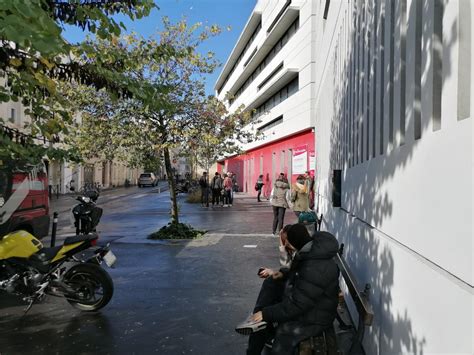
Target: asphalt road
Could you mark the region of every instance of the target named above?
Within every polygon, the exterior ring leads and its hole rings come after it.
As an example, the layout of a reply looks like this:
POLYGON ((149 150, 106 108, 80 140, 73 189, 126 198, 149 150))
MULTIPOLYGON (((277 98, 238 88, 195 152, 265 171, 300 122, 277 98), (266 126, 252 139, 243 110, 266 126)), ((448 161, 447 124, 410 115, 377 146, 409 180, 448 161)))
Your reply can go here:
MULTIPOLYGON (((179 197, 182 221, 210 232, 203 238, 195 241, 161 242, 147 240, 146 235, 166 224, 169 219, 169 194, 144 191, 103 203, 104 213, 99 229, 102 243, 110 242, 118 261, 114 269, 108 269, 116 287, 112 301, 100 312, 88 313, 75 310, 63 299, 49 297, 24 314, 24 304, 13 296, 0 293, 0 354, 190 354, 244 354, 247 338, 236 333, 233 328, 250 313, 260 286, 256 273, 259 266, 278 267, 277 239, 271 236, 271 208, 266 201, 258 205, 251 197, 239 196, 231 208, 204 208, 186 203, 184 197, 179 197)), ((64 236, 73 230, 64 219, 60 224, 59 232, 64 236)), ((294 223, 294 216, 288 215, 286 223, 294 223)))

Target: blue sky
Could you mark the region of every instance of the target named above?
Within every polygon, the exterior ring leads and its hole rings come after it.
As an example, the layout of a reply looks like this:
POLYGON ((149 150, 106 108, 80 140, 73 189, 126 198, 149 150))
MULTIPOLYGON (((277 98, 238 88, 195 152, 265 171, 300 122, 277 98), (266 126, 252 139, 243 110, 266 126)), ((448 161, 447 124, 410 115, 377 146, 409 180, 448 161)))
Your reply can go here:
MULTIPOLYGON (((224 65, 252 11, 256 4, 256 0, 155 0, 160 10, 153 10, 149 16, 140 20, 134 21, 129 21, 123 20, 127 28, 127 32, 134 31, 146 37, 156 32, 161 23, 161 16, 168 16, 171 20, 176 21, 185 16, 190 24, 201 22, 205 25, 217 24, 223 29, 222 33, 218 36, 207 41, 202 47, 202 52, 213 51, 216 55, 217 59, 224 65), (225 30, 230 25, 231 31, 225 30)), ((85 33, 75 28, 66 28, 64 35, 66 39, 73 43, 80 41, 85 37, 85 33)), ((212 74, 206 77, 206 90, 207 94, 214 94, 214 84, 222 68, 221 66, 212 74)))

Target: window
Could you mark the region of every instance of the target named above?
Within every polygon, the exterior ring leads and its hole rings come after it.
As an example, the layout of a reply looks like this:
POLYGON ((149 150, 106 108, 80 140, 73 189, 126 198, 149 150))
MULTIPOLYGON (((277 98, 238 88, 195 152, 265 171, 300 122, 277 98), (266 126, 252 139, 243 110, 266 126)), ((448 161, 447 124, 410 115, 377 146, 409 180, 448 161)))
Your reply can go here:
POLYGON ((279 104, 298 91, 298 85, 299 81, 297 77, 294 79, 279 91, 273 95, 263 103, 255 109, 252 115, 254 118, 258 117, 263 114, 279 104))
POLYGON ((10 117, 10 121, 13 123, 15 123, 16 119, 16 110, 13 108, 11 108, 10 117))
MULTIPOLYGON (((259 32, 261 28, 261 21, 254 30, 251 36, 247 42, 244 48, 241 52, 239 56, 229 72, 226 77, 224 81, 217 90, 219 95, 220 93, 237 66, 240 62, 252 43, 259 32)), ((254 53, 253 53, 249 58, 244 66, 245 66, 254 54, 254 53)), ((254 52, 255 52, 257 51, 256 47, 254 52)))
POLYGON ((228 101, 231 105, 242 93, 256 78, 261 71, 268 65, 275 56, 284 46, 287 42, 283 42, 283 38, 287 37, 287 41, 294 35, 299 26, 299 16, 294 21, 280 38, 274 46, 253 72, 249 76, 242 85, 238 88, 233 96, 233 98, 228 101))
POLYGON ((280 116, 263 125, 257 129, 259 132, 263 132, 268 130, 273 127, 282 123, 283 121, 283 115, 280 116))

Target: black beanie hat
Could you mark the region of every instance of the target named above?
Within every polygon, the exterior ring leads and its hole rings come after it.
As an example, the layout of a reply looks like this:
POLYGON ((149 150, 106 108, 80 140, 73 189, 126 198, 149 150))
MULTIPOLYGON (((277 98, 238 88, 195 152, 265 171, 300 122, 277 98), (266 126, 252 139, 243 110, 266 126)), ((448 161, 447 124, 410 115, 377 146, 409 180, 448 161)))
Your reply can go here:
POLYGON ((287 238, 289 242, 295 249, 299 250, 306 244, 312 240, 311 236, 309 234, 304 224, 298 223, 299 224, 294 224, 288 229, 287 234, 287 238))

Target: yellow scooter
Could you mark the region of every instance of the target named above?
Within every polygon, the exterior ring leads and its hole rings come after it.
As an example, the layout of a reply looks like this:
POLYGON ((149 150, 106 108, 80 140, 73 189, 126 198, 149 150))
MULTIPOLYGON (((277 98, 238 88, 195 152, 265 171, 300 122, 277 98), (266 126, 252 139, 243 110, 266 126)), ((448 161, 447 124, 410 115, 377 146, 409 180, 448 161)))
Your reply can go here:
POLYGON ((26 311, 28 311, 35 302, 42 299, 46 294, 65 298, 73 306, 84 311, 95 311, 107 305, 113 294, 114 287, 111 277, 101 266, 103 261, 111 268, 117 259, 108 246, 93 248, 96 244, 98 237, 96 233, 66 238, 63 245, 54 247, 44 247, 42 242, 26 231, 15 231, 0 238, 0 290, 20 296, 28 305, 26 311), (83 256, 89 253, 88 257, 83 256))

